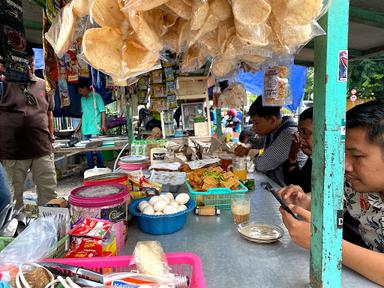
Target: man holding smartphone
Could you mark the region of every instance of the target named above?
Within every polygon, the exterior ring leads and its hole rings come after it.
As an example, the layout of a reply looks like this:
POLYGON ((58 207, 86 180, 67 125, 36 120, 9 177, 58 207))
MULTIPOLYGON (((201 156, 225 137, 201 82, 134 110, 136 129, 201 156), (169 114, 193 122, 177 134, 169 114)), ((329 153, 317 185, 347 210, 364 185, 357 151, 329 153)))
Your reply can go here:
MULTIPOLYGON (((355 234, 342 242, 343 264, 367 278, 379 284, 384 285, 384 180, 384 101, 374 100, 357 106, 347 112, 347 120, 345 171, 346 183, 344 193, 344 210, 355 223, 355 234)), ((308 250, 310 246, 310 217, 311 199, 309 195, 304 193, 300 186, 288 186, 279 191, 283 199, 289 203, 293 212, 301 216, 303 221, 296 220, 284 210, 280 209, 285 224, 294 242, 308 250)), ((344 222, 344 230, 348 223, 344 222)))

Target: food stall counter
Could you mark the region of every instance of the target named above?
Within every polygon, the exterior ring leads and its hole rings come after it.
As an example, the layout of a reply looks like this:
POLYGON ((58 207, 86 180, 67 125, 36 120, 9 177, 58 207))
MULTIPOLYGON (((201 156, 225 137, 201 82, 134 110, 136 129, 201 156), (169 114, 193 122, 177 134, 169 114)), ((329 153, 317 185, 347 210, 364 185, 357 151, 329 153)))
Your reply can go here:
MULTIPOLYGON (((284 236, 278 241, 271 244, 259 244, 251 242, 241 237, 237 231, 231 215, 231 211, 224 211, 218 216, 197 216, 191 213, 185 227, 180 231, 173 234, 160 236, 145 234, 139 230, 135 223, 128 227, 128 240, 125 254, 132 254, 137 241, 148 240, 159 241, 166 252, 183 251, 194 252, 200 256, 203 264, 204 274, 208 288, 213 287, 229 288, 238 287, 244 288, 263 287, 307 287, 309 283, 309 252, 296 245, 291 239, 283 224, 278 210, 279 204, 272 195, 261 187, 260 183, 267 181, 277 186, 263 174, 255 173, 256 188, 251 197, 251 210, 250 221, 266 224, 278 225, 284 229, 284 236)), ((343 267, 342 287, 380 287, 356 273, 343 267)))

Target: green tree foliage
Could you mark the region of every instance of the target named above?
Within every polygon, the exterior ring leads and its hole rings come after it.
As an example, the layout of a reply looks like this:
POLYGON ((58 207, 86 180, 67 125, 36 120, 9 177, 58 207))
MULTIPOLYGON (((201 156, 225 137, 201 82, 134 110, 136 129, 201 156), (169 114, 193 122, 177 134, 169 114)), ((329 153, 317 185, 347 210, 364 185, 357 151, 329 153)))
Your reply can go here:
POLYGON ((313 100, 314 86, 314 67, 308 67, 307 74, 307 78, 304 97, 303 101, 304 100, 313 100))
POLYGON ((384 98, 384 60, 364 59, 360 61, 351 61, 349 64, 349 70, 348 87, 349 91, 353 89, 356 89, 358 97, 363 99, 374 98, 384 98))

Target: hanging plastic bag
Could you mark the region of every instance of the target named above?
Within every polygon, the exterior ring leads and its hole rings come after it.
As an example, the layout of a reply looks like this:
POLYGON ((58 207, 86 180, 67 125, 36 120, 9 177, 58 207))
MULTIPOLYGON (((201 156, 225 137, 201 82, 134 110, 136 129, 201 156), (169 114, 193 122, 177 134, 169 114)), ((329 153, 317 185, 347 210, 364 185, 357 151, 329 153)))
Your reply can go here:
POLYGON ((228 19, 232 17, 232 8, 228 0, 209 0, 209 4, 211 12, 222 21, 226 21, 228 19))
POLYGON ((239 64, 237 59, 234 58, 216 57, 213 61, 211 69, 212 74, 218 79, 229 79, 233 77, 238 71, 239 64))
POLYGON ((270 20, 269 20, 276 38, 277 38, 278 42, 274 41, 275 47, 279 45, 281 47, 276 49, 291 55, 295 54, 303 47, 315 37, 326 34, 324 31, 316 21, 311 22, 310 24, 304 25, 290 25, 286 23, 282 24, 278 21, 275 15, 271 15, 270 20))
POLYGON ((267 1, 263 0, 232 0, 232 6, 233 12, 236 29, 237 34, 243 39, 252 43, 259 46, 267 46, 269 33, 271 33, 271 29, 267 23, 268 18, 271 12, 271 7, 267 1))
POLYGON ((192 7, 188 5, 183 1, 179 0, 170 0, 164 4, 166 5, 166 6, 180 17, 184 19, 189 20, 192 18, 192 7))
POLYGON ((74 40, 75 31, 77 26, 77 17, 73 11, 74 1, 65 6, 56 17, 47 33, 45 33, 45 37, 52 47, 59 58, 63 57, 64 53, 69 49, 74 40))
POLYGON ((209 8, 210 8, 207 0, 195 0, 193 1, 192 10, 191 29, 192 31, 201 29, 205 22, 207 18, 209 12, 209 8))
POLYGON ((73 9, 74 13, 79 17, 84 17, 90 14, 90 7, 92 3, 93 0, 73 0, 74 4, 73 9))
POLYGON ((328 9, 332 1, 326 0, 288 0, 269 0, 272 7, 272 11, 276 16, 277 20, 282 24, 295 25, 307 25, 320 18, 328 9))
POLYGON ((128 26, 128 22, 124 14, 120 11, 119 0, 93 0, 90 9, 90 14, 92 19, 98 24, 102 27, 109 27, 119 29, 122 31, 128 26))
POLYGON ((264 89, 262 97, 264 107, 265 106, 282 106, 292 104, 291 94, 289 82, 289 66, 283 65, 271 65, 264 70, 264 89))
POLYGON ((128 12, 130 10, 141 11, 145 11, 150 10, 157 7, 162 5, 169 1, 170 0, 128 0, 124 1, 125 5, 124 6, 121 10, 124 12, 128 12))

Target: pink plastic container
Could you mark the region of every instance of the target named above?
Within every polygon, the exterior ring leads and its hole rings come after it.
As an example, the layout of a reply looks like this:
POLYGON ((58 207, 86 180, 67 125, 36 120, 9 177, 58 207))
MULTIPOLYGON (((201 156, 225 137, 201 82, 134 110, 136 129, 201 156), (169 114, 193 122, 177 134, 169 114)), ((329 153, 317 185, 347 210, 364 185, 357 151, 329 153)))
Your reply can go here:
POLYGON ((109 220, 114 222, 112 230, 115 233, 117 250, 121 250, 125 245, 125 241, 127 234, 127 214, 128 216, 127 206, 130 202, 130 196, 126 186, 119 184, 111 184, 95 185, 79 187, 70 192, 69 201, 71 207, 71 213, 73 221, 77 221, 80 217, 97 218, 109 220))
MULTIPOLYGON (((77 258, 55 259, 45 259, 44 262, 52 262, 71 265, 88 269, 101 273, 105 272, 107 273, 126 272, 135 269, 135 266, 128 266, 134 258, 131 256, 116 256, 118 257, 95 258, 77 258)), ((177 253, 167 253, 166 256, 168 263, 171 268, 171 272, 180 275, 189 277, 190 281, 190 288, 204 288, 206 287, 201 260, 198 255, 188 252, 179 252, 177 253)))
POLYGON ((150 162, 131 163, 125 163, 121 161, 119 161, 119 167, 123 170, 131 171, 133 170, 148 169, 150 165, 150 162))

